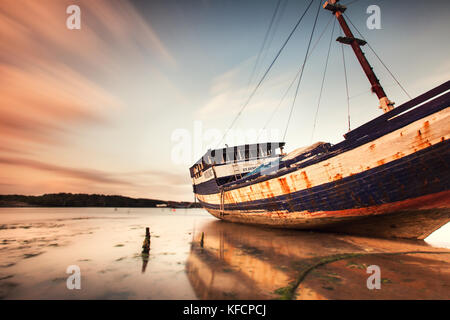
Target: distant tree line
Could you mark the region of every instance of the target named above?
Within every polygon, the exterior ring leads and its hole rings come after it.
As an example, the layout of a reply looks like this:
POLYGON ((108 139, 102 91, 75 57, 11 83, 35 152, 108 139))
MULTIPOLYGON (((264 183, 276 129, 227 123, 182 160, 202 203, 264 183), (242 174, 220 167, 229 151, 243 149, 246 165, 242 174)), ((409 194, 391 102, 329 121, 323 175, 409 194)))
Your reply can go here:
POLYGON ((11 195, 0 195, 0 207, 36 206, 49 207, 149 207, 166 206, 172 208, 187 208, 200 207, 198 203, 186 202, 167 201, 141 198, 133 198, 115 195, 89 194, 55 193, 57 194, 46 194, 39 196, 11 195))

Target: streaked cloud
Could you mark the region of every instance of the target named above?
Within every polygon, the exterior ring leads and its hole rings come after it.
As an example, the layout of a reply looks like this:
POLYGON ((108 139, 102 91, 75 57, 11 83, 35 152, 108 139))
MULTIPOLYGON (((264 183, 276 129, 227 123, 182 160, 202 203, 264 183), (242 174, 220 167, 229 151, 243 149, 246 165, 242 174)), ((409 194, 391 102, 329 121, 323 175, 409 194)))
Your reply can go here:
POLYGON ((124 194, 129 196, 167 199, 172 200, 182 200, 186 198, 185 194, 191 190, 190 182, 187 175, 160 170, 137 171, 131 172, 111 172, 88 168, 70 167, 44 162, 22 157, 0 156, 0 194, 23 193, 35 195, 46 193, 68 192, 83 193, 124 194), (15 177, 22 178, 27 177, 27 184, 22 180, 18 183, 9 183, 15 177), (34 172, 33 176, 29 176, 30 172, 34 172))
MULTIPOLYGON (((156 64, 172 68, 176 67, 176 61, 147 20, 143 18, 130 2, 115 0, 75 1, 81 9, 81 30, 67 30, 66 25, 66 8, 75 2, 67 0, 25 0, 21 1, 3 0, 0 9, 0 175, 2 179, 2 193, 8 193, 8 185, 16 192, 33 193, 68 191, 91 192, 95 190, 106 192, 116 190, 118 186, 125 188, 131 193, 137 194, 146 192, 136 177, 121 177, 114 169, 78 168, 79 159, 61 160, 58 147, 70 148, 70 138, 84 128, 110 125, 110 114, 129 107, 128 102, 104 85, 106 80, 117 79, 119 83, 131 64, 143 64, 151 58, 156 64), (48 154, 47 150, 56 150, 57 154, 48 154)), ((163 83, 170 83, 163 73, 154 68, 163 83)))
MULTIPOLYGON (((215 77, 212 81, 209 93, 209 98, 206 102, 197 112, 197 116, 201 119, 221 118, 226 114, 236 114, 240 110, 251 94, 261 77, 255 76, 249 85, 248 79, 253 62, 253 58, 242 62, 237 66, 215 77)), ((273 110, 279 103, 283 92, 295 74, 295 69, 290 73, 284 72, 280 74, 276 74, 264 81, 245 109, 248 111, 254 111, 263 112, 269 110, 273 110)))
POLYGON ((78 179, 87 182, 101 183, 122 185, 125 184, 130 184, 129 182, 108 176, 108 174, 104 172, 98 170, 88 169, 81 169, 65 167, 58 165, 51 164, 29 159, 23 158, 4 157, 0 157, 0 164, 6 165, 21 166, 42 171, 47 171, 78 179))

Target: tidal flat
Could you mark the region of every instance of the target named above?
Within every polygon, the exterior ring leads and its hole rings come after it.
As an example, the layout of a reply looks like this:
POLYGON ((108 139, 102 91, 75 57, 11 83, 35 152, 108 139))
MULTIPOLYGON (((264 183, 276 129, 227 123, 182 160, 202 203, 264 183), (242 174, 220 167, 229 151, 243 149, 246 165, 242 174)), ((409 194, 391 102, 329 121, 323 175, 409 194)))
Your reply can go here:
POLYGON ((129 208, 33 208, 0 208, 0 299, 450 299, 450 225, 445 226, 423 241, 366 238, 349 235, 261 228, 218 221, 202 209, 129 208), (374 265, 380 267, 380 289, 367 288, 368 267, 374 265), (69 266, 79 266, 81 289, 68 289, 67 280, 72 274, 66 272, 69 266), (151 241, 149 254, 141 254, 146 227, 150 228, 151 241))

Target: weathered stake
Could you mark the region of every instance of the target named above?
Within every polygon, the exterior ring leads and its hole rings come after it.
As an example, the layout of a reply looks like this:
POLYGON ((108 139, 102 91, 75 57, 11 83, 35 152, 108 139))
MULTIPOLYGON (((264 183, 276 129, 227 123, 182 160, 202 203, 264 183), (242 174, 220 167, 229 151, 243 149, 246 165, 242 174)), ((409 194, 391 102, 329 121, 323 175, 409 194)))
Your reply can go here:
POLYGON ((203 248, 204 242, 204 232, 202 232, 200 243, 201 248, 203 248))
POLYGON ((143 248, 142 253, 147 254, 149 253, 150 249, 150 230, 148 226, 146 229, 146 234, 142 247, 143 248))

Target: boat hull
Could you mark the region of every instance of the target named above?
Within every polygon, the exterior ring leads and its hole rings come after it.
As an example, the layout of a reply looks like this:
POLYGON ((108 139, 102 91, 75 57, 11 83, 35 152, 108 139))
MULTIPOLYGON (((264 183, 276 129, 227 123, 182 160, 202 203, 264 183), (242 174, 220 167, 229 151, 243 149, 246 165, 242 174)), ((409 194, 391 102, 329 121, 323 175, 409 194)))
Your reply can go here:
MULTIPOLYGON (((273 173, 238 180, 230 184, 219 186, 212 180, 195 186, 197 199, 208 212, 220 219, 236 222, 287 228, 324 230, 374 236, 423 239, 450 220, 450 107, 450 93, 446 93, 402 115, 402 107, 397 108, 390 118, 381 118, 367 128, 349 134, 350 138, 326 153, 307 159, 295 159, 273 173)), ((419 100, 425 101, 431 97, 425 93, 419 100)), ((450 84, 446 83, 440 90, 449 90, 450 84)))
POLYGON ((209 213, 220 219, 231 222, 266 226, 271 227, 310 230, 319 230, 331 232, 338 232, 377 237, 396 238, 406 238, 423 239, 443 225, 450 221, 450 190, 439 193, 392 203, 362 208, 331 211, 311 212, 305 211, 297 212, 258 210, 254 211, 238 210, 222 210, 206 209, 209 213))

